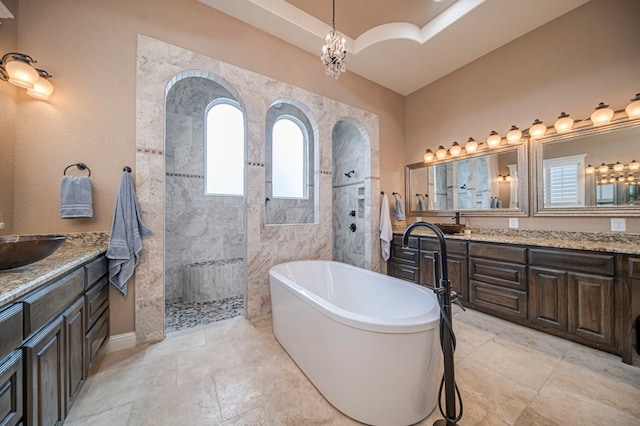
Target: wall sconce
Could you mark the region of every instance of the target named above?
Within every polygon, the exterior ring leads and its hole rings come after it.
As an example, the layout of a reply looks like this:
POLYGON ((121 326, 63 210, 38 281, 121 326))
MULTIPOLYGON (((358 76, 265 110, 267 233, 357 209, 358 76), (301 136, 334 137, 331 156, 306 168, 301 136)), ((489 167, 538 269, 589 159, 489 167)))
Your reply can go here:
POLYGON ((434 155, 430 148, 425 151, 425 153, 423 156, 424 162, 429 162, 433 161, 434 157, 434 155))
POLYGON ((627 180, 631 182, 635 180, 635 176, 631 174, 629 174, 627 180))
POLYGON ((625 111, 629 118, 639 118, 640 116, 640 93, 637 93, 635 97, 631 99, 631 103, 625 108, 625 111))
POLYGON ((574 121, 569 115, 564 112, 563 111, 554 124, 555 129, 559 133, 565 133, 571 130, 573 126, 574 121))
POLYGON ((547 126, 542 123, 539 119, 535 119, 535 120, 532 125, 529 129, 529 133, 532 137, 537 138, 544 136, 547 130, 547 126))
POLYGON ((508 144, 513 144, 517 143, 521 140, 522 136, 522 131, 520 131, 518 127, 514 125, 512 125, 509 131, 506 136, 508 144))
POLYGON ((452 145, 449 151, 452 156, 456 156, 460 155, 462 150, 460 146, 456 140, 452 145))
POLYGON ((600 102, 593 112, 590 117, 593 125, 596 126, 601 126, 606 124, 610 122, 615 112, 607 105, 602 102, 600 102))
POLYGON ((613 166, 613 170, 617 172, 619 172, 623 171, 624 167, 624 164, 621 164, 618 160, 613 166))
POLYGON ((447 152, 443 146, 441 144, 435 154, 438 160, 439 159, 443 159, 446 157, 447 153, 447 152))
POLYGON ((498 174, 497 181, 499 182, 503 182, 504 180, 503 176, 500 174, 498 174))
POLYGON ((640 170, 640 163, 634 159, 629 165, 629 169, 634 171, 639 170, 640 170))
POLYGON ((590 164, 589 163, 585 170, 586 173, 589 174, 594 174, 595 172, 595 167, 594 167, 590 164))
POLYGON ((53 86, 49 80, 52 76, 46 71, 41 69, 35 68, 36 61, 28 55, 15 52, 11 52, 4 55, 0 61, 0 80, 7 81, 15 86, 27 89, 27 94, 38 99, 47 100, 54 90, 53 86))
POLYGON ((471 137, 469 137, 467 142, 465 145, 465 149, 467 153, 472 153, 477 151, 478 147, 478 143, 471 137))
POLYGON ((494 130, 492 130, 488 138, 487 139, 487 145, 491 148, 498 147, 501 141, 501 136, 494 130))
POLYGON ((612 175, 611 176, 609 179, 610 184, 611 183, 615 183, 616 181, 616 177, 612 175))

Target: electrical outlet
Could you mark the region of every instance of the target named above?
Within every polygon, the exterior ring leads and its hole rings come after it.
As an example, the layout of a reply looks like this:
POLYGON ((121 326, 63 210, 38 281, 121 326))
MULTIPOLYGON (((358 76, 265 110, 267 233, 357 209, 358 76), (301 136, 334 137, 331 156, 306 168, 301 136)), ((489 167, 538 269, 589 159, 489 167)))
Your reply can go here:
POLYGON ((611 231, 616 232, 625 232, 626 230, 626 219, 622 218, 611 218, 611 231))
POLYGON ((518 218, 509 218, 509 228, 515 229, 519 227, 519 225, 518 218))

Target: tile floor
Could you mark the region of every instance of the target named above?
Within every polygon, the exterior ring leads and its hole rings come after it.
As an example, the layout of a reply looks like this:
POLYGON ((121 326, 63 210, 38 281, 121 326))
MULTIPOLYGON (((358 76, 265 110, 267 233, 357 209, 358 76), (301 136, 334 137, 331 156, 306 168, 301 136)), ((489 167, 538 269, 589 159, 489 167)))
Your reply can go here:
MULTIPOLYGON (((272 332, 270 315, 251 321, 239 317, 168 334, 165 341, 101 356, 70 412, 65 426, 88 425, 359 425, 335 409, 319 394, 276 341, 272 332)), ((464 312, 456 310, 454 320, 458 343, 456 355, 456 376, 464 404, 463 426, 482 425, 640 425, 640 368, 623 364, 618 357, 531 330, 470 310, 464 312)), ((419 425, 431 425, 439 416, 436 410, 419 425)))
POLYGON ((165 333, 182 330, 203 324, 207 324, 236 317, 244 314, 244 295, 214 301, 196 302, 186 302, 181 298, 169 300, 165 301, 165 333))

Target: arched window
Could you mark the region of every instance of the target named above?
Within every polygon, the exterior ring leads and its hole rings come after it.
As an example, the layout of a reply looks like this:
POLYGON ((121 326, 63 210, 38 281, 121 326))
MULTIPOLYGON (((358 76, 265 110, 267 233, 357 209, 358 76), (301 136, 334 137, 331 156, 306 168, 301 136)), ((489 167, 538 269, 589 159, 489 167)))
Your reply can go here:
POLYGON ((307 198, 306 184, 307 150, 306 138, 302 123, 294 117, 283 116, 274 123, 272 130, 272 196, 278 198, 307 198))
POLYGON ((206 125, 205 132, 206 142, 205 177, 205 194, 214 195, 229 195, 244 196, 245 133, 244 116, 237 102, 230 99, 220 98, 210 104, 206 113, 206 125))

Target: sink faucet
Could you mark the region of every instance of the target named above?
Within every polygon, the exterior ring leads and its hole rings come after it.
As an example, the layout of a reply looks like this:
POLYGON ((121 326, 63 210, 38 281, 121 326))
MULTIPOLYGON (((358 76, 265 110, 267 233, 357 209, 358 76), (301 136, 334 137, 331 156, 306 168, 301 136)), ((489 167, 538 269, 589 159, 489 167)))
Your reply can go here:
POLYGON ((460 212, 455 212, 454 216, 450 219, 454 219, 455 220, 455 224, 458 225, 460 224, 460 212))

